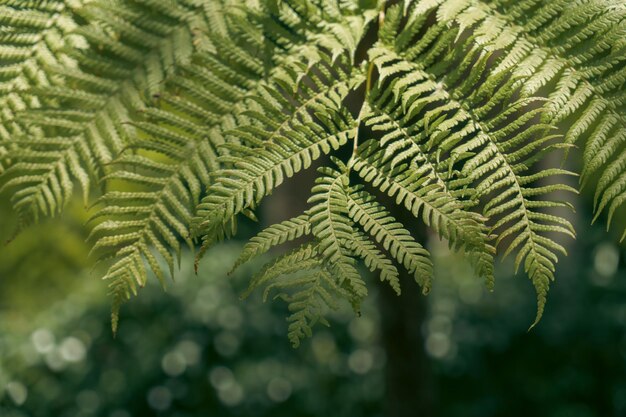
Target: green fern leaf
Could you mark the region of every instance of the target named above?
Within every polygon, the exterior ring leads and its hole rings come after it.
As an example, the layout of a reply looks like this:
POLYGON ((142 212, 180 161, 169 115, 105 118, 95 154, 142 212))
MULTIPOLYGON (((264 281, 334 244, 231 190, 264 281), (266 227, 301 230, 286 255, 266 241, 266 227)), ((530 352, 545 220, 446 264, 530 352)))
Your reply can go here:
POLYGON ((433 268, 428 251, 414 239, 406 229, 391 216, 383 206, 377 203, 374 197, 363 190, 351 192, 347 201, 348 215, 358 224, 402 265, 406 268, 409 273, 414 275, 416 281, 422 288, 424 294, 430 292, 433 268))
POLYGON ((32 146, 30 153, 17 152, 6 156, 13 161, 12 167, 3 176, 9 180, 4 183, 4 188, 12 188, 11 179, 18 176, 30 176, 30 182, 20 185, 20 193, 12 196, 13 205, 27 218, 37 219, 39 213, 50 215, 57 213, 71 197, 72 189, 55 187, 63 180, 61 175, 74 173, 69 167, 77 157, 83 169, 78 175, 86 201, 94 176, 96 180, 106 171, 105 167, 125 146, 132 129, 125 122, 129 120, 131 109, 140 107, 144 97, 149 97, 161 89, 160 83, 180 64, 187 62, 193 50, 193 28, 199 21, 194 17, 198 7, 175 1, 164 7, 155 2, 144 3, 132 1, 112 7, 106 2, 91 2, 73 12, 90 23, 74 30, 72 35, 93 47, 65 49, 68 55, 77 65, 49 63, 44 72, 51 82, 26 92, 37 96, 42 105, 20 116, 20 123, 27 124, 37 138, 37 144, 32 146), (43 172, 36 169, 36 164, 42 160, 61 167, 43 172), (58 130, 63 130, 67 145, 57 146, 58 130), (42 149, 55 149, 54 161, 49 161, 53 154, 42 154, 42 149))
POLYGON ((352 298, 352 304, 357 311, 361 301, 367 294, 366 286, 355 266, 355 261, 346 243, 351 241, 353 232, 350 219, 348 217, 346 188, 349 184, 348 176, 338 171, 325 167, 318 171, 323 175, 317 179, 312 191, 312 195, 308 202, 311 204, 309 220, 312 232, 318 242, 319 252, 340 285, 347 286, 352 298))
MULTIPOLYGON (((212 240, 211 235, 214 229, 247 208, 253 208, 260 203, 261 199, 288 178, 301 170, 309 167, 313 161, 347 143, 354 131, 354 121, 351 116, 342 106, 342 102, 349 92, 364 81, 362 76, 341 71, 330 85, 326 85, 323 78, 311 70, 310 77, 315 86, 306 88, 296 99, 297 105, 287 99, 292 93, 288 90, 282 90, 286 96, 281 96, 278 91, 267 88, 263 89, 261 95, 251 97, 260 108, 245 112, 252 122, 229 133, 239 140, 251 143, 252 147, 231 144, 223 147, 229 151, 220 158, 221 163, 230 166, 214 174, 219 179, 210 188, 207 196, 198 207, 198 214, 194 220, 194 230, 206 240, 212 240), (264 125, 272 126, 269 130, 263 129, 264 125)), ((297 84, 297 73, 294 67, 278 74, 275 80, 277 87, 297 84)))
POLYGON ((559 257, 568 249, 562 238, 576 235, 562 209, 573 208, 565 199, 577 192, 566 178, 576 174, 554 162, 557 156, 580 151, 580 187, 594 188, 594 221, 605 214, 610 226, 626 204, 626 25, 626 6, 622 0, 408 0, 401 2, 335 0, 207 0, 27 1, 5 0, 0 6, 0 187, 20 217, 17 227, 60 212, 80 186, 86 205, 90 194, 97 198, 90 218, 92 253, 107 264, 106 276, 113 296, 113 327, 117 327, 119 306, 154 274, 164 284, 173 275, 183 247, 202 242, 196 263, 214 242, 235 236, 240 214, 256 220, 256 211, 270 193, 305 170, 319 169, 307 212, 269 227, 248 242, 234 268, 287 242, 302 240, 307 242, 268 263, 252 280, 247 293, 261 286, 289 303, 289 337, 296 346, 340 299, 349 301, 356 310, 368 291, 357 260, 400 293, 399 265, 408 270, 427 293, 434 269, 425 245, 411 236, 412 224, 397 221, 404 209, 455 250, 464 251, 477 273, 492 289, 495 251, 514 256, 515 269, 523 267, 537 291, 538 309, 534 325, 540 320, 559 257))
POLYGON ((293 218, 274 225, 270 226, 251 239, 244 247, 242 252, 232 268, 230 273, 243 264, 256 257, 268 252, 273 247, 291 241, 311 233, 308 213, 293 218))
POLYGON ((382 252, 377 247, 370 239, 358 230, 353 232, 353 240, 347 242, 347 248, 353 252, 357 257, 362 258, 366 266, 372 271, 379 271, 381 281, 388 282, 397 295, 401 295, 401 287, 399 279, 399 273, 397 269, 390 259, 382 252))

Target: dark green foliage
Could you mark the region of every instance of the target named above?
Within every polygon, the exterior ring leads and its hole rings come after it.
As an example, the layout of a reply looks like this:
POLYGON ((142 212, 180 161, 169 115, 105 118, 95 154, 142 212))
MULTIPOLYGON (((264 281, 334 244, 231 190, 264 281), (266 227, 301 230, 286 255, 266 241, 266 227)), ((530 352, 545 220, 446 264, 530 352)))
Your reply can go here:
MULTIPOLYGON (((286 308, 282 303, 263 304, 257 295, 241 303, 237 295, 260 260, 244 266, 228 281, 221 279, 242 248, 236 243, 211 248, 200 266, 214 274, 214 279, 199 279, 192 274, 193 257, 185 253, 178 283, 164 294, 153 279, 139 297, 123 309, 120 331, 115 339, 109 334, 109 302, 89 276, 64 271, 64 282, 86 284, 91 291, 74 290, 72 295, 51 295, 49 287, 34 283, 27 285, 29 299, 38 292, 46 303, 35 306, 38 316, 18 305, 2 312, 0 339, 3 386, 0 396, 0 414, 4 417, 72 417, 87 411, 98 417, 137 416, 161 413, 192 417, 214 414, 221 416, 314 417, 322 415, 375 417, 383 415, 384 375, 380 310, 376 302, 386 288, 373 286, 358 318, 346 309, 329 317, 336 325, 316 330, 312 339, 294 351, 284 342, 286 308), (278 380, 289 388, 279 403, 270 389, 278 380), (15 385, 27 387, 27 396, 20 406, 14 400, 15 385), (86 348, 84 358, 65 355, 77 342, 86 348), (16 316, 31 318, 16 329, 16 316), (165 401, 154 402, 155 391, 164 393, 165 401)), ((572 260, 557 271, 559 281, 550 296, 550 310, 537 328, 527 334, 528 318, 535 308, 528 283, 508 274, 510 267, 498 268, 498 293, 488 294, 459 255, 448 252, 443 244, 432 247, 438 277, 428 298, 429 312, 423 327, 434 372, 428 383, 438 392, 436 415, 444 417, 525 417, 541 410, 541 416, 620 417, 625 413, 626 364, 623 360, 623 298, 626 293, 624 252, 607 239, 599 226, 569 247, 572 260)), ((15 242, 24 252, 35 247, 22 239, 39 231, 27 231, 15 242)), ((3 289, 15 289, 15 283, 9 280, 3 289)))

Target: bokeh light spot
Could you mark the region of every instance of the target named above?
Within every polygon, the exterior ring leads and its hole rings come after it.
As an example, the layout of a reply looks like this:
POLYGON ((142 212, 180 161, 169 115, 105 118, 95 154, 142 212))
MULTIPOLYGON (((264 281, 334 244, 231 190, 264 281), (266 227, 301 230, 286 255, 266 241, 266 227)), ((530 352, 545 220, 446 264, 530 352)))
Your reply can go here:
POLYGON ((82 341, 74 337, 68 337, 63 340, 59 348, 60 354, 63 359, 68 362, 80 362, 85 358, 86 350, 85 346, 82 341))
POLYGON ((52 370, 57 372, 63 370, 66 366, 66 362, 63 358, 57 348, 53 350, 48 352, 45 357, 45 361, 48 367, 52 370))
POLYGON ((609 284, 612 278, 616 274, 619 263, 619 250, 614 244, 608 243, 603 243, 598 245, 595 251, 594 262, 594 268, 599 276, 594 277, 594 282, 599 285, 605 285, 609 284))
POLYGON ((175 377, 182 375, 186 369, 186 362, 185 358, 182 354, 177 351, 172 351, 164 355, 162 359, 161 364, 163 370, 168 376, 175 377))
POLYGON ((8 383, 6 387, 6 391, 11 399, 16 405, 20 405, 24 404, 28 396, 28 391, 26 387, 20 382, 16 381, 13 381, 8 383))
POLYGON ((365 343, 371 342, 375 339, 376 327, 375 322, 367 317, 358 317, 351 320, 348 329, 352 338, 360 342, 365 343))
POLYGON ((362 375, 368 373, 372 369, 373 363, 373 355, 368 351, 363 349, 359 349, 350 354, 348 361, 348 365, 352 371, 358 374, 362 375))
POLYGON ((330 363, 336 355, 336 351, 337 349, 335 341, 331 334, 327 332, 319 332, 314 335, 311 343, 314 355, 318 363, 330 363))
POLYGON ((235 382, 233 374, 231 370, 223 366, 219 366, 212 369, 209 374, 209 380, 212 386, 217 389, 222 389, 226 388, 231 385, 235 382))
POLYGON ((31 336, 31 340, 37 352, 42 353, 46 353, 50 351, 54 348, 55 342, 54 336, 50 330, 41 328, 33 332, 31 336))
POLYGON ((198 364, 200 360, 201 354, 201 349, 199 345, 195 342, 191 340, 183 340, 177 345, 176 349, 184 358, 188 366, 192 366, 198 364))
POLYGON ((443 358, 449 353, 451 345, 449 336, 447 334, 439 332, 431 333, 427 338, 425 347, 428 354, 433 357, 439 359, 443 358))
POLYGON ((238 384, 234 383, 227 388, 218 390, 218 395, 219 399, 226 405, 232 407, 237 405, 241 403, 244 397, 244 392, 242 387, 238 384))
POLYGON ((158 411, 164 411, 170 408, 173 399, 172 395, 170 391, 167 387, 161 386, 156 386, 149 391, 147 396, 147 400, 150 407, 158 411))
POLYGON ((273 401, 278 403, 286 401, 291 395, 292 391, 292 385, 289 380, 282 378, 279 377, 271 379, 267 386, 267 394, 269 398, 273 401))
POLYGON ((228 406, 235 406, 241 403, 244 397, 244 393, 243 389, 236 381, 234 375, 230 369, 222 366, 219 366, 212 369, 209 374, 209 380, 211 384, 217 391, 218 396, 221 402, 228 406))

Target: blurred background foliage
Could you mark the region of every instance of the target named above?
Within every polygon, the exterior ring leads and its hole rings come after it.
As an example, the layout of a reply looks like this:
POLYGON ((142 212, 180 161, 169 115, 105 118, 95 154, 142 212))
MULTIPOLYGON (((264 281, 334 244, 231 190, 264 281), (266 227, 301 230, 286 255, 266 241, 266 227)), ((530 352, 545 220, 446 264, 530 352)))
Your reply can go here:
MULTIPOLYGON (((0 238, 12 240, 0 250, 0 417, 149 416, 351 416, 385 416, 382 405, 385 392, 384 370, 387 360, 381 339, 380 318, 375 285, 359 318, 347 306, 334 314, 330 328, 318 327, 312 338, 295 351, 286 339, 286 311, 280 301, 263 304, 259 293, 242 302, 239 297, 256 265, 249 265, 229 279, 226 274, 242 245, 236 242, 215 247, 202 261, 199 276, 193 275, 193 254, 185 254, 180 271, 164 293, 155 279, 124 308, 118 337, 112 338, 106 284, 95 279, 84 235, 85 210, 77 203, 63 217, 26 230, 13 239, 13 230, 0 229, 0 238)), ((429 315, 420 327, 432 371, 427 382, 433 386, 435 416, 473 417, 508 416, 593 417, 626 417, 626 253, 601 227, 589 227, 590 216, 582 211, 575 220, 581 235, 570 247, 549 297, 547 313, 538 327, 527 332, 535 307, 535 296, 523 276, 513 276, 508 260, 500 265, 495 293, 488 293, 459 256, 449 252, 444 242, 430 242, 437 266, 435 287, 427 299, 429 315)), ((2 225, 11 224, 10 214, 0 205, 2 225)))

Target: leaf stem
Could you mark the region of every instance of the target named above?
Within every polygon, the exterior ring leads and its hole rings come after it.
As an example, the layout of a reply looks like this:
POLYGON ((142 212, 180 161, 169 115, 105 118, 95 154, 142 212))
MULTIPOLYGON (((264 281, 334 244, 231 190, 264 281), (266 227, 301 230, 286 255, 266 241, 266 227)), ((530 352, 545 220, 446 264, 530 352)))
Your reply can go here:
MULTIPOLYGON (((347 165, 349 170, 351 164, 356 157, 358 147, 359 143, 359 133, 361 122, 362 116, 364 112, 367 107, 367 101, 371 90, 372 84, 373 75, 375 66, 373 62, 369 62, 368 67, 366 81, 366 88, 362 106, 359 112, 356 122, 354 137, 353 142, 353 147, 352 154, 349 160, 347 165)), ((378 19, 379 29, 384 24, 385 16, 385 2, 383 1, 382 5, 379 11, 378 19)))

